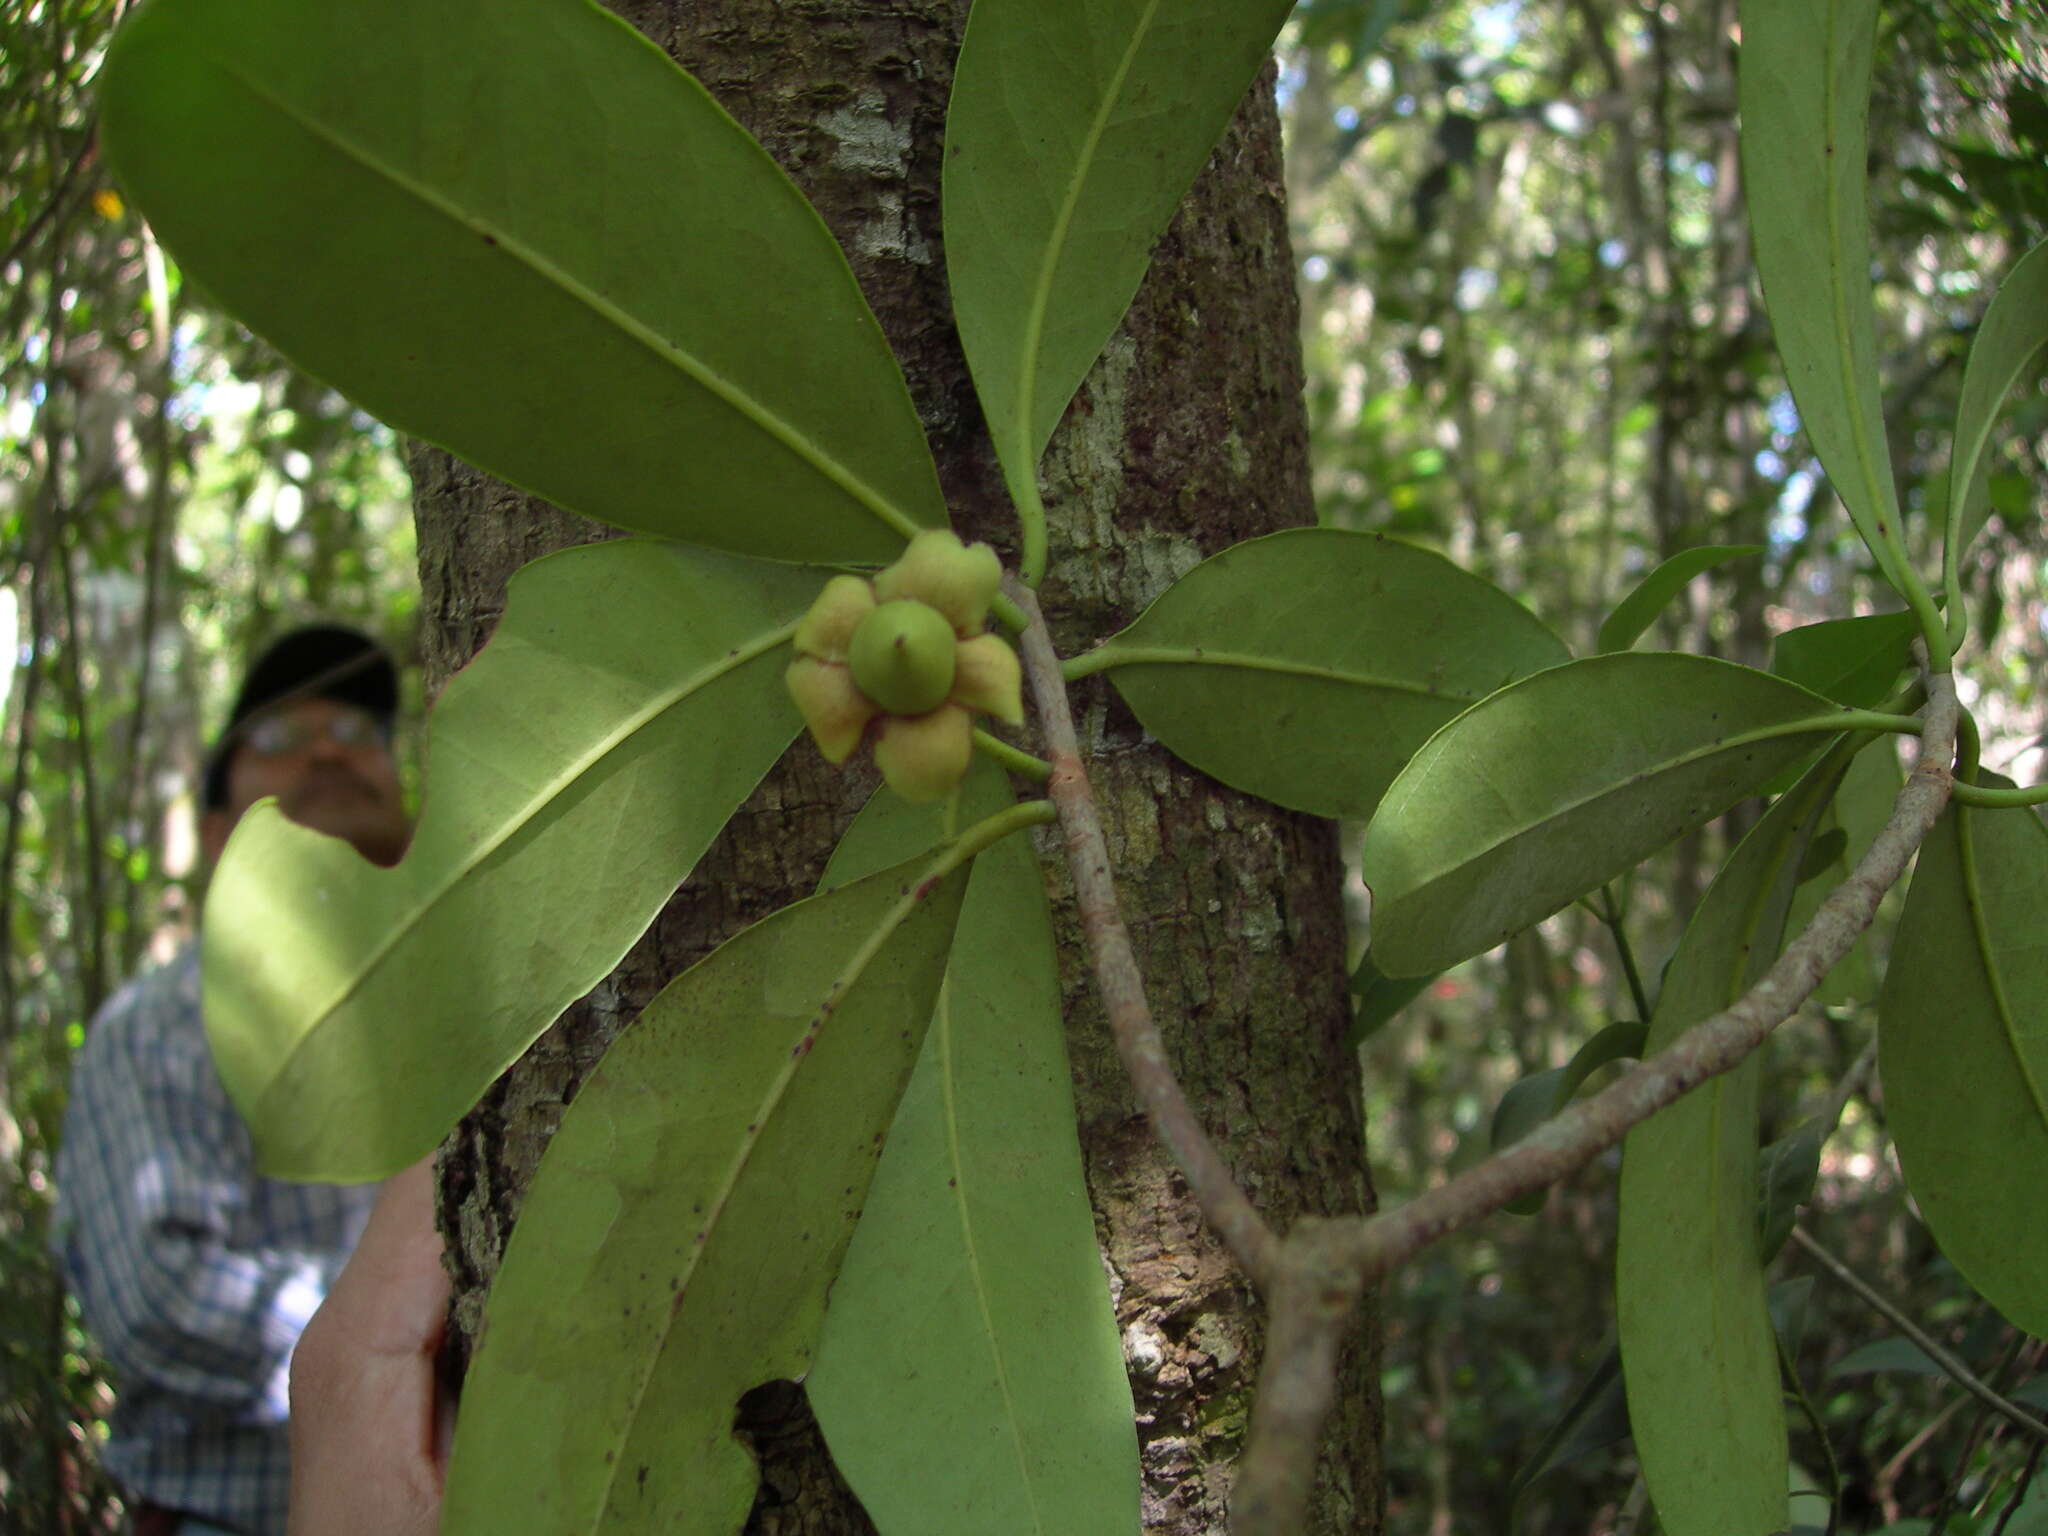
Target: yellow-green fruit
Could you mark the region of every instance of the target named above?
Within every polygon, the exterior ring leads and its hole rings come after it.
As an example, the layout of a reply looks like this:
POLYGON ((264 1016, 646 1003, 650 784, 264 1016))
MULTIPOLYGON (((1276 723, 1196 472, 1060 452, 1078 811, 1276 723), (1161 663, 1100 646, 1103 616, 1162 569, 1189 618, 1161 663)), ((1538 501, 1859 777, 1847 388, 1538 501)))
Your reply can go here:
POLYGON ((954 684, 957 642, 953 629, 945 616, 920 601, 900 600, 881 604, 858 624, 851 641, 847 660, 855 683, 869 699, 890 715, 921 716, 946 701, 954 684))

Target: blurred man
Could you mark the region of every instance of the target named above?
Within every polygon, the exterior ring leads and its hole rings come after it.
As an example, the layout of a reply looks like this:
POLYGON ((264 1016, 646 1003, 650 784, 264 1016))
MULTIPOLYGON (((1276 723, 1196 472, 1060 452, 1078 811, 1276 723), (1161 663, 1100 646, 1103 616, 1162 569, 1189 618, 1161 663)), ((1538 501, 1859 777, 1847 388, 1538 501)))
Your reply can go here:
MULTIPOLYGON (((250 1137, 216 1076, 202 1022, 197 943, 129 984, 102 1008, 76 1064, 59 1160, 58 1257, 115 1378, 118 1396, 103 1462, 129 1493, 139 1536, 283 1536, 290 1479, 286 1432, 288 1365, 294 1346, 361 1233, 378 1188, 290 1184, 257 1176, 250 1137)), ((210 866, 236 822, 256 800, 273 796, 291 820, 344 839, 377 864, 396 864, 410 839, 390 737, 397 696, 395 666, 384 651, 359 631, 326 625, 294 630, 269 647, 249 673, 205 770, 201 841, 210 866)))

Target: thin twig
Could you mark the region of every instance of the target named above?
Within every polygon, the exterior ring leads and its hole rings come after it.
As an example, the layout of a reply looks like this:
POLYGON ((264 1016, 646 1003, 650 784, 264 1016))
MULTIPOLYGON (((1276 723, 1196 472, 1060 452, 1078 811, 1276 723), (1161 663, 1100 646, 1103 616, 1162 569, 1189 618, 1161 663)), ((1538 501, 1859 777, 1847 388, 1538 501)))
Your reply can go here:
POLYGON ((1057 808, 1081 916, 1084 939, 1118 1048, 1139 1100, 1160 1139, 1185 1175, 1197 1204, 1255 1283, 1270 1297, 1276 1275, 1274 1234, 1251 1204, 1201 1126, 1173 1074, 1164 1044, 1144 997, 1143 983, 1118 906, 1107 848, 1091 788, 1082 764, 1059 662, 1034 593, 1012 579, 1005 588, 1030 621, 1020 637, 1021 656, 1052 772, 1046 790, 1057 808))
MULTIPOLYGON (((1863 932, 1947 802, 1958 709, 1952 676, 1930 676, 1919 761, 1897 799, 1892 817, 1858 865, 1755 986, 1734 1005, 1692 1027, 1673 1046, 1632 1068, 1600 1094, 1579 1102, 1505 1151, 1392 1211, 1366 1219, 1336 1222, 1316 1234, 1318 1262, 1326 1262, 1332 1249, 1347 1255, 1361 1286, 1370 1286, 1431 1243, 1570 1173, 1622 1140, 1628 1131, 1708 1078, 1737 1066, 1805 1000, 1863 932)), ((1298 1466, 1320 1440, 1320 1422, 1267 1411, 1267 1396, 1296 1377, 1330 1369, 1331 1356, 1315 1335, 1290 1358, 1279 1347, 1300 1335, 1276 1320, 1269 1337, 1241 1480, 1261 1489, 1280 1476, 1259 1465, 1270 1457, 1276 1468, 1298 1466)), ((1260 1536, 1297 1531, 1308 1493, 1301 1488, 1293 1524, 1261 1524, 1260 1536)), ((1317 1400, 1317 1383, 1304 1381, 1285 1394, 1287 1404, 1317 1400)))
POLYGON ((2038 1442, 2031 1449, 2028 1459, 2009 1500, 1989 1536, 2003 1536, 2010 1521, 2025 1499, 2029 1487, 2041 1463, 2045 1446, 2038 1442))
POLYGON ((1870 1285, 1796 1224, 1791 1231, 1791 1240, 1921 1350, 1954 1381, 1988 1407, 2040 1441, 2048 1442, 2048 1424, 1996 1392, 1961 1361, 1920 1328, 1908 1315, 1870 1285))
POLYGON ((1516 1144, 1402 1206, 1365 1220, 1354 1230, 1355 1259, 1371 1283, 1437 1240, 1480 1219, 1519 1196, 1543 1188, 1620 1142, 1630 1129, 1709 1078, 1737 1067, 1819 984, 1873 920, 1881 897, 1893 886, 1947 802, 1957 707, 1952 676, 1931 677, 1919 760, 1898 797, 1892 817, 1856 867, 1754 987, 1734 1004, 1694 1026, 1668 1049, 1635 1065, 1601 1093, 1580 1101, 1516 1144))

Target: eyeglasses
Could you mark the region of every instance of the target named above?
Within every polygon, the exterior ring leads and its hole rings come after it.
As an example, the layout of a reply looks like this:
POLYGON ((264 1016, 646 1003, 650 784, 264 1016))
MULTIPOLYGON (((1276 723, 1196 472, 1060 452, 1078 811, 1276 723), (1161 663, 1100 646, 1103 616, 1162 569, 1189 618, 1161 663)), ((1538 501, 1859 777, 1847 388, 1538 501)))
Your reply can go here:
POLYGON ((268 714, 248 723, 240 733, 241 745, 259 757, 278 757, 301 751, 323 736, 334 745, 347 749, 388 744, 388 734, 381 720, 371 712, 351 706, 338 706, 318 717, 304 714, 268 714))

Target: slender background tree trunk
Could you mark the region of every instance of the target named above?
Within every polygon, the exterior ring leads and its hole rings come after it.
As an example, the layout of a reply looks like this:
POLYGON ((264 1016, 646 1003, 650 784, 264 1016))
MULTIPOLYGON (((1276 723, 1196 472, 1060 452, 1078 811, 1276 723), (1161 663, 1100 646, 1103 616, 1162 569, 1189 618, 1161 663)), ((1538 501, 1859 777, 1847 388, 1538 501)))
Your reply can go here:
MULTIPOLYGON (((1249 536, 1311 521, 1295 303, 1270 73, 1251 95, 1162 245, 1137 304, 1068 414, 1045 465, 1054 559, 1042 596, 1063 653, 1106 637, 1200 559, 1249 536)), ((1076 692, 1134 939, 1183 1082, 1252 1196, 1282 1228, 1304 1213, 1360 1210, 1369 1202, 1354 1060, 1343 1048, 1345 939, 1334 828, 1223 789, 1152 746, 1099 678, 1076 692)), ((703 81, 796 179, 840 240, 905 369, 961 533, 1010 549, 1012 518, 948 316, 938 201, 944 109, 965 6, 954 0, 902 0, 887 7, 830 0, 765 7, 742 0, 674 0, 617 7, 703 81)), ((1084 1156, 1138 1410, 1148 1532, 1220 1531, 1260 1354, 1260 1304, 1206 1230, 1136 1110, 1081 961, 1063 869, 1050 862, 1084 1156)), ((519 1202, 563 1105, 615 1035, 677 970, 811 887, 872 777, 832 771, 801 741, 763 785, 615 975, 562 1018, 471 1115, 445 1150, 444 1213, 461 1266, 459 1352, 465 1352, 519 1202)), ((527 559, 604 531, 536 502, 433 449, 413 449, 430 692, 475 653, 498 617, 508 574, 527 559)), ((868 1524, 818 1445, 799 1391, 768 1389, 750 1395, 741 1420, 763 1457, 764 1479, 751 1530, 857 1532, 868 1524)), ((1318 1528, 1349 1533, 1380 1529, 1376 1317, 1366 1318, 1347 1363, 1344 1402, 1326 1446, 1318 1528)))

